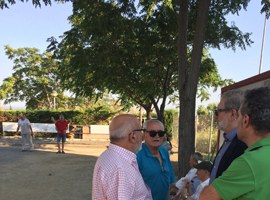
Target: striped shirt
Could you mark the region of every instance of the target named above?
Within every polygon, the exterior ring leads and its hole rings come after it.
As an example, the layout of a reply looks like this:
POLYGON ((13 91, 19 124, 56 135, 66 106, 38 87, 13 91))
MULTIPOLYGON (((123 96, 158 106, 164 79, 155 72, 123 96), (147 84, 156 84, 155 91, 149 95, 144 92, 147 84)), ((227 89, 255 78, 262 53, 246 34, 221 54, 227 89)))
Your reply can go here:
POLYGON ((92 200, 152 200, 151 192, 144 182, 139 170, 135 154, 134 153, 116 145, 110 144, 108 149, 99 157, 96 163, 93 175, 92 190, 92 200))

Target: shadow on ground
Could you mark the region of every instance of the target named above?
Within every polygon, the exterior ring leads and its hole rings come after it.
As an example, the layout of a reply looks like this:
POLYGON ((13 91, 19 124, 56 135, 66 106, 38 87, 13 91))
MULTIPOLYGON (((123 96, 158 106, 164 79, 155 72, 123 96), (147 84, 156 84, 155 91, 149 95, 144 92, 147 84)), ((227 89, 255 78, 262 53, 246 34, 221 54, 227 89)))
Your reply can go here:
MULTIPOLYGON (((68 142, 65 149, 66 154, 56 154, 57 149, 55 142, 50 139, 35 139, 34 142, 37 149, 32 152, 22 152, 20 145, 20 138, 0 138, 0 191, 1 199, 6 200, 74 200, 91 199, 92 176, 95 163, 100 154, 107 148, 108 144, 107 142, 100 143, 96 142, 83 144, 74 142, 68 142)), ((178 170, 177 153, 171 155, 171 159, 175 172, 178 170)))
POLYGON ((12 146, 0 144, 0 189, 1 199, 6 200, 70 200, 91 199, 91 182, 94 165, 98 156, 106 149, 106 145, 98 148, 85 145, 76 145, 68 144, 65 150, 67 154, 57 154, 55 153, 57 149, 55 144, 49 144, 39 145, 38 149, 37 149, 32 152, 22 152, 20 147, 17 143, 13 141, 12 146))

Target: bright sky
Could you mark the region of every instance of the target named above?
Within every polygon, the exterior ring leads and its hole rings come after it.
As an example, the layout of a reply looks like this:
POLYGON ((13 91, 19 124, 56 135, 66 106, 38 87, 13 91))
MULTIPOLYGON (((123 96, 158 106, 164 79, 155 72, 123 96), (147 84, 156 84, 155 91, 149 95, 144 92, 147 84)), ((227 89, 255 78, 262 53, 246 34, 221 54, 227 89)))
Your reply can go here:
MULTIPOLYGON (((67 18, 72 14, 72 3, 59 4, 53 3, 53 6, 42 6, 42 8, 36 8, 29 2, 24 4, 18 1, 8 9, 0 10, 0 25, 1 29, 0 36, 0 84, 2 84, 4 78, 11 76, 12 72, 13 63, 9 61, 4 51, 4 45, 8 45, 13 48, 28 47, 37 47, 41 52, 45 51, 48 44, 45 40, 52 36, 57 38, 70 28, 67 18)), ((242 32, 251 32, 252 34, 251 38, 254 42, 251 47, 247 47, 246 51, 242 51, 239 47, 235 52, 231 49, 211 50, 209 51, 217 64, 219 72, 223 78, 230 78, 237 82, 258 74, 259 70, 260 56, 264 23, 264 15, 260 13, 261 6, 259 1, 250 1, 247 11, 242 11, 239 16, 229 16, 230 24, 233 20, 242 32)), ((270 59, 268 55, 270 54, 270 40, 267 28, 266 27, 266 32, 263 63, 262 68, 262 72, 270 70, 270 59)), ((211 100, 206 103, 202 103, 206 106, 208 102, 217 103, 220 95, 220 89, 215 93, 213 93, 211 100)), ((15 109, 22 106, 22 103, 15 103, 10 105, 15 109)), ((9 106, 4 107, 9 108, 9 106)))

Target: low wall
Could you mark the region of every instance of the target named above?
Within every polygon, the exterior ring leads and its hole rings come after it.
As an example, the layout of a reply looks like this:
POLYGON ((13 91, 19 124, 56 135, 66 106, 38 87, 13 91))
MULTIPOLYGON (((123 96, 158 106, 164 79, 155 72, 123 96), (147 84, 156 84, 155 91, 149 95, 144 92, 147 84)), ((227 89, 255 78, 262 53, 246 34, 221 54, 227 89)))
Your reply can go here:
MULTIPOLYGON (((78 127, 82 127, 82 133, 85 134, 95 134, 108 135, 109 133, 109 126, 107 125, 90 125, 88 131, 88 126, 80 126, 78 127)), ((32 125, 33 132, 48 133, 56 133, 55 125, 52 123, 31 123, 31 127, 32 125)), ((17 122, 2 122, 2 128, 3 132, 16 132, 18 126, 17 122)), ((67 133, 69 133, 69 129, 68 128, 67 133)))
MULTIPOLYGON (((55 125, 52 122, 51 124, 47 123, 31 123, 31 124, 33 131, 33 132, 48 133, 56 133, 55 125)), ((2 122, 2 126, 3 132, 16 132, 18 125, 18 123, 16 122, 2 122)), ((69 133, 69 129, 68 128, 67 133, 69 133)))
POLYGON ((90 125, 90 133, 93 134, 109 134, 109 125, 90 125))

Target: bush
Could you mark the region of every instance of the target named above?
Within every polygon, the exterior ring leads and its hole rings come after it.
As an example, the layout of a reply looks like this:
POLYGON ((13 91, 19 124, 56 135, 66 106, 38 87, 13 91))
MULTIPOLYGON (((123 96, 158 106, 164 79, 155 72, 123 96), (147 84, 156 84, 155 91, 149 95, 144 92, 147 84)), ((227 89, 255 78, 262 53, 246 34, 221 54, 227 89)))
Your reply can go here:
POLYGON ((174 120, 175 116, 178 116, 178 112, 175 110, 165 110, 164 117, 164 124, 166 132, 167 137, 172 138, 173 136, 173 132, 174 120))
POLYGON ((19 113, 24 113, 31 123, 52 123, 51 117, 58 119, 59 115, 62 114, 64 115, 66 120, 67 120, 71 123, 83 125, 98 124, 108 124, 110 120, 116 113, 111 110, 111 109, 107 107, 102 106, 91 110, 84 111, 72 110, 63 111, 37 110, 30 110, 4 111, 0 111, 0 121, 2 121, 17 122, 19 113))

